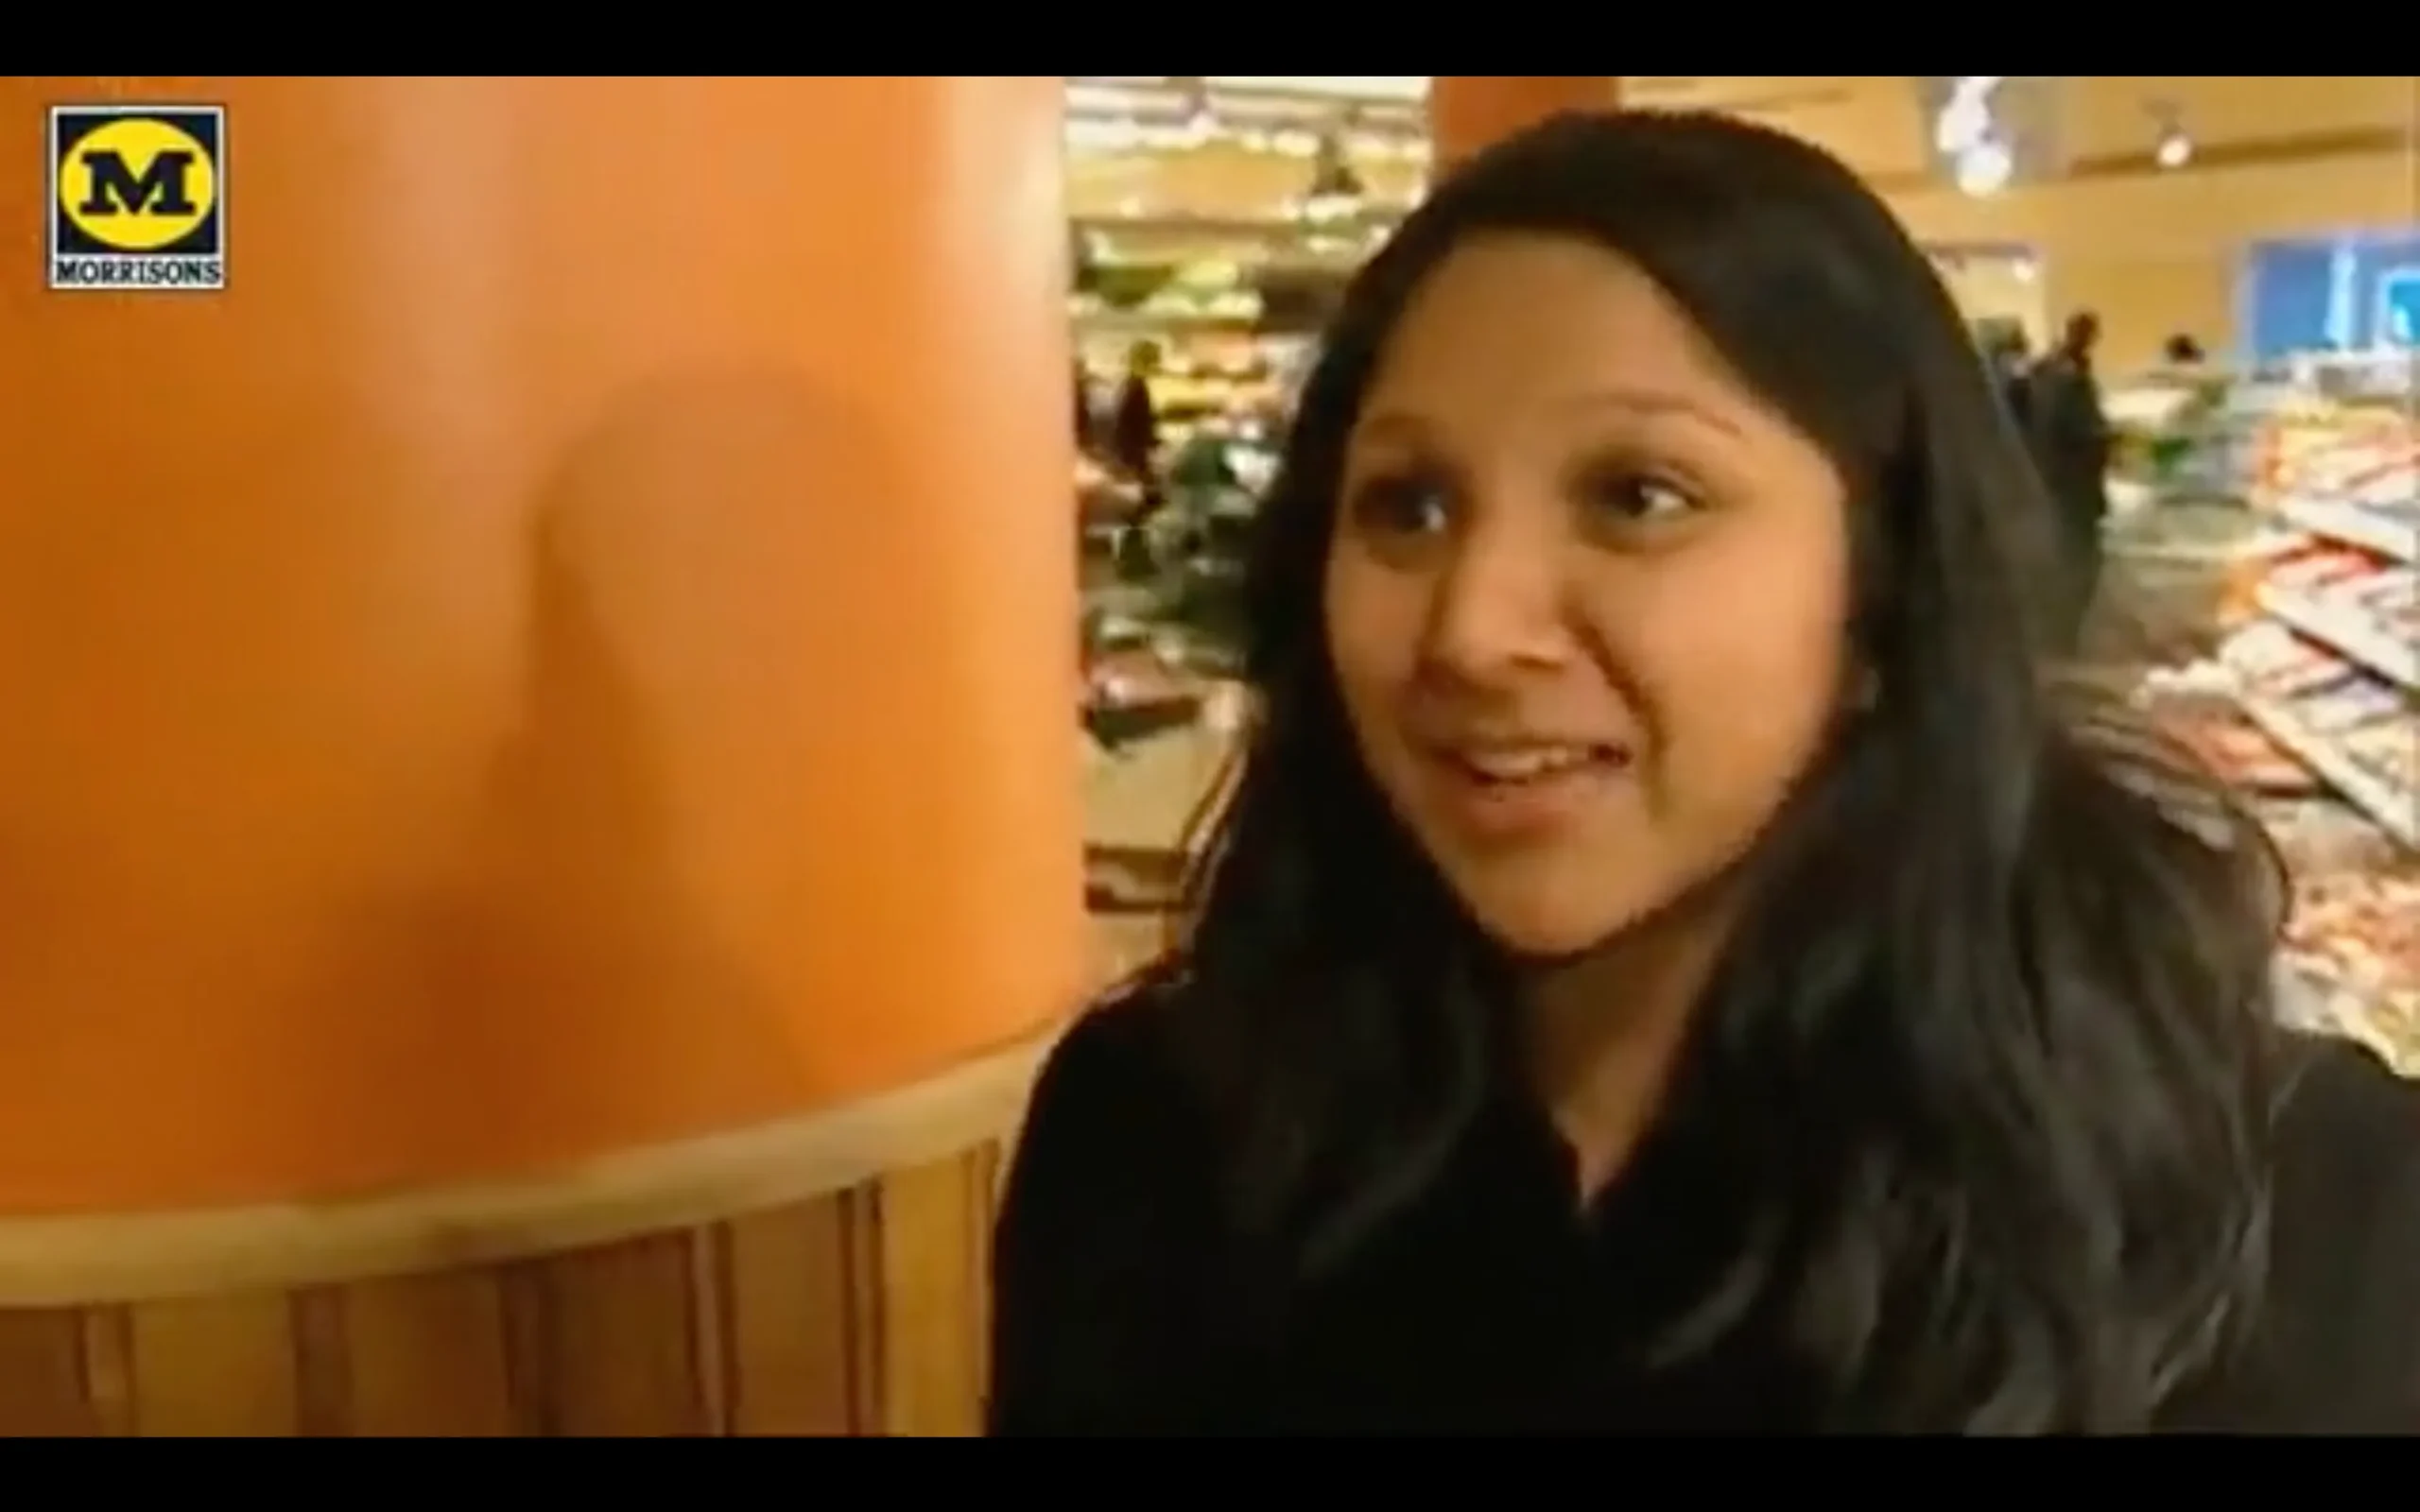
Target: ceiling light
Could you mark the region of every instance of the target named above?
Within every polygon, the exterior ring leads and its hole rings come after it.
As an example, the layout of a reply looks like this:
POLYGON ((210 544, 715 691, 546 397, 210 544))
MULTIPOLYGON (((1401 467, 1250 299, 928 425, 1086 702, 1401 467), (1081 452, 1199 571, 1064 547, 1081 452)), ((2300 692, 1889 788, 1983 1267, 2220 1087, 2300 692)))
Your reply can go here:
POLYGON ((2196 148, 2194 139, 2183 125, 2178 108, 2172 104, 2155 103, 2150 107, 2157 130, 2154 159, 2160 169, 2170 170, 2182 168, 2192 161, 2196 148))
POLYGON ((1961 191, 1974 198, 1986 198, 2004 190, 2013 180, 2015 165, 2014 155, 2005 144, 1996 139, 1985 139, 1958 153, 1954 164, 1955 180, 1961 191))
POLYGON ((1947 98, 1934 123, 1935 146, 1941 153, 1954 157, 1982 145, 1995 131, 1993 98, 2006 76, 1961 76, 1953 77, 1947 98))

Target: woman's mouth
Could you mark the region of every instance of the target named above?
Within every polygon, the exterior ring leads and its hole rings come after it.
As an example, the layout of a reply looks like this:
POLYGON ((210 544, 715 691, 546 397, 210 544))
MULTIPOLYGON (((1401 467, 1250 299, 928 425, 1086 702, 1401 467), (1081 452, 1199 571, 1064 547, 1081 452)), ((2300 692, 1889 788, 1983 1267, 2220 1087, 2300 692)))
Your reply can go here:
POLYGON ((1447 746, 1435 750, 1438 767, 1447 780, 1441 785, 1449 814, 1458 826, 1489 840, 1510 841, 1541 837, 1576 820, 1628 775, 1635 761, 1629 747, 1606 743, 1563 742, 1519 742, 1447 746))

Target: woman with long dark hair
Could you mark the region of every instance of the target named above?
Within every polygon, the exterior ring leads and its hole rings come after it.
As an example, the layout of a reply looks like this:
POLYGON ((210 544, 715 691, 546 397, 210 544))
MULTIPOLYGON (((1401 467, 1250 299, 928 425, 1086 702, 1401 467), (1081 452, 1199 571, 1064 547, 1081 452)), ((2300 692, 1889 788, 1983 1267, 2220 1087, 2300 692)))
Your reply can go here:
POLYGON ((995 1433, 2397 1431, 2420 1426, 2420 1099, 2366 1055, 2277 1030, 2268 985, 2284 886, 2268 842, 2224 791, 2046 658, 2056 614, 2054 514, 1940 284, 1883 205, 1837 162, 1791 138, 1715 116, 1634 113, 1560 118, 1480 156, 1443 183, 1355 282, 1306 390, 1248 569, 1256 725, 1175 952, 1069 1033, 1038 1085, 996 1233, 995 1433))

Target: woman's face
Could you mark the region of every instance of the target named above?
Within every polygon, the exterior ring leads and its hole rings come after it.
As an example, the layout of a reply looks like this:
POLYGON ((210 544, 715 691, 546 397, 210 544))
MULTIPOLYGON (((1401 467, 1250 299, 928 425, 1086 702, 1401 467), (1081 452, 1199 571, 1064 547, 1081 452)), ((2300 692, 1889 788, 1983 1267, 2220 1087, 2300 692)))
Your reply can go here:
POLYGON ((1579 240, 1510 234, 1467 243, 1427 279, 1390 339, 1351 439, 1325 579, 1328 651, 1363 762, 1393 809, 1486 932, 1519 955, 1560 956, 1590 949, 1726 873, 1767 826, 1827 738, 1844 684, 1850 575, 1843 485, 1824 454, 1735 379, 1678 307, 1636 266, 1579 240))

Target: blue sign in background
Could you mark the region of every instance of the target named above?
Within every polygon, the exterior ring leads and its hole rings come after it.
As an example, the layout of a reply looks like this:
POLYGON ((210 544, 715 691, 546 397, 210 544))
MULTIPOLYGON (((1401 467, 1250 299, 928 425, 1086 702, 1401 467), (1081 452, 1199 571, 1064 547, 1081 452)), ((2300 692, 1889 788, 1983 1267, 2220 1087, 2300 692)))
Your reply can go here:
POLYGON ((2255 244, 2245 258, 2239 289, 2238 356, 2256 365, 2301 353, 2368 350, 2381 346, 2420 344, 2420 233, 2378 234, 2255 244))
POLYGON ((2377 344, 2407 348, 2420 348, 2420 262, 2388 270, 2380 278, 2377 298, 2377 344))

